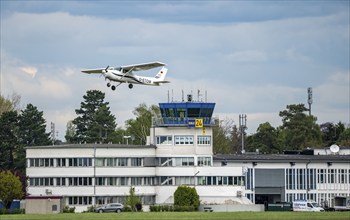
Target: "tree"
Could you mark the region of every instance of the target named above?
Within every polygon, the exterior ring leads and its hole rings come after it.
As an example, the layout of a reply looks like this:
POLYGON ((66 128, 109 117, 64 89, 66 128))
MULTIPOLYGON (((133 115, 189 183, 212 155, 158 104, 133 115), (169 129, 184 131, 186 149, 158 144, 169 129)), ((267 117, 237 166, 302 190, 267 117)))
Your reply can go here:
POLYGON ((0 117, 4 112, 13 111, 17 111, 19 110, 20 100, 21 98, 19 94, 13 93, 11 97, 12 98, 4 98, 4 97, 0 95, 0 117))
POLYGON ((3 113, 0 117, 0 167, 3 169, 15 169, 15 164, 19 158, 18 151, 20 149, 19 136, 19 126, 18 128, 19 121, 19 117, 16 111, 10 111, 3 113))
POLYGON ((200 204, 199 197, 199 196, 195 188, 193 187, 194 188, 187 186, 178 186, 178 187, 174 193, 174 206, 183 206, 192 207, 196 210, 198 210, 200 204))
POLYGON ((108 142, 107 138, 115 130, 116 126, 115 117, 111 113, 108 106, 109 102, 104 102, 105 95, 103 92, 96 90, 88 90, 86 95, 83 96, 84 100, 81 104, 80 109, 76 109, 75 111, 78 117, 73 120, 73 124, 76 126, 76 130, 74 138, 74 142, 84 142, 91 143, 99 141, 108 142))
POLYGON ((4 204, 7 209, 10 207, 11 203, 14 199, 21 199, 24 195, 22 191, 22 184, 19 178, 12 173, 12 172, 4 170, 0 172, 0 200, 2 200, 4 204))
POLYGON ((340 122, 338 124, 330 123, 332 122, 327 122, 320 125, 320 128, 322 136, 323 145, 326 147, 328 147, 337 142, 340 136, 344 131, 345 129, 345 125, 340 122))
POLYGON ((294 150, 300 150, 309 147, 313 148, 321 146, 321 134, 319 126, 316 124, 317 118, 313 116, 305 115, 307 114, 303 113, 309 110, 302 104, 294 104, 292 105, 287 105, 287 110, 280 111, 279 115, 282 119, 283 124, 281 127, 284 133, 285 137, 285 145, 287 149, 294 150))
POLYGON ((257 149, 262 152, 270 154, 271 153, 280 153, 281 151, 280 147, 281 147, 278 140, 278 134, 277 130, 273 127, 271 125, 268 121, 264 123, 259 125, 259 126, 256 133, 250 136, 249 137, 247 141, 248 143, 249 149, 250 151, 254 151, 257 149))
POLYGON ((65 138, 67 143, 74 143, 74 139, 76 132, 76 125, 72 123, 74 122, 71 120, 67 122, 66 127, 66 131, 65 138))
POLYGON ((140 198, 139 197, 135 195, 135 188, 131 186, 129 190, 129 196, 127 197, 125 201, 125 205, 129 206, 130 207, 132 212, 136 211, 140 211, 138 210, 137 209, 137 205, 140 204, 141 204, 140 198))
POLYGON ((150 135, 150 129, 152 125, 152 117, 158 117, 160 116, 160 112, 159 107, 155 105, 151 105, 150 107, 143 103, 136 107, 133 113, 136 117, 136 119, 130 119, 125 122, 126 124, 126 131, 128 135, 132 135, 135 139, 133 143, 136 144, 142 144, 140 145, 146 144, 146 139, 148 138, 146 137, 150 135))
POLYGON ((231 140, 234 138, 229 136, 232 134, 233 120, 227 119, 226 120, 222 120, 213 127, 213 148, 214 154, 218 154, 219 153, 223 154, 227 154, 233 151, 233 148, 231 140))
POLYGON ((24 146, 34 146, 49 145, 51 142, 50 138, 50 133, 46 133, 46 121, 43 117, 43 112, 38 110, 37 107, 32 105, 33 104, 28 104, 26 108, 27 109, 22 110, 21 113, 19 123, 19 128, 20 132, 21 142, 24 146))
POLYGON ((337 143, 342 146, 350 146, 350 128, 346 128, 340 135, 338 140, 337 143))

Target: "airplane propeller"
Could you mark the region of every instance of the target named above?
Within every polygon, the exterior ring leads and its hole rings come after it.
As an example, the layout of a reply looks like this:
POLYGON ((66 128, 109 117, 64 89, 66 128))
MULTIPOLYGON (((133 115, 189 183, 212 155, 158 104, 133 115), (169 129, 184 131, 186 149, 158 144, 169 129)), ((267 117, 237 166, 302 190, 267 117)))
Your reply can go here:
POLYGON ((105 70, 106 74, 108 71, 109 65, 108 65, 105 70))

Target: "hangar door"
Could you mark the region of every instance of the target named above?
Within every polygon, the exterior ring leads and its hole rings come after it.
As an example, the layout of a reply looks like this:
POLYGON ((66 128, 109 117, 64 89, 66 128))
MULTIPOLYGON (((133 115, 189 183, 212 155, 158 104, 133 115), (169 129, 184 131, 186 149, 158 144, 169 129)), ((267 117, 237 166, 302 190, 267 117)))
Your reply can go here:
POLYGON ((285 186, 284 169, 255 169, 255 203, 259 204, 274 203, 282 201, 285 201, 285 186))

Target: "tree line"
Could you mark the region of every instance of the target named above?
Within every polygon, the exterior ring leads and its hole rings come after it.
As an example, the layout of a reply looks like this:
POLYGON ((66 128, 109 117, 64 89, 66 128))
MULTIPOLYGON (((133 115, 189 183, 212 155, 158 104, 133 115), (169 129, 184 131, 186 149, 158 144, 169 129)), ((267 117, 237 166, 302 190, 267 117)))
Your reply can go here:
MULTIPOLYGON (((307 114, 308 110, 303 104, 288 104, 286 109, 279 112, 283 125, 275 128, 268 121, 260 124, 255 134, 245 135, 245 151, 258 151, 262 153, 281 153, 285 150, 301 150, 307 148, 313 148, 328 147, 333 144, 337 144, 341 146, 350 146, 350 128, 341 122, 337 123, 328 122, 319 125, 315 116, 307 114)), ((160 117, 160 111, 157 105, 148 106, 143 103, 136 107, 133 112, 136 117, 125 121, 125 129, 116 124, 116 116, 110 111, 109 102, 105 102, 105 94, 97 90, 88 90, 84 96, 79 108, 75 110, 77 116, 67 123, 65 138, 67 143, 113 143, 126 144, 126 138, 129 144, 140 145, 146 144, 146 139, 149 135, 153 116, 160 117)), ((10 98, 0 97, 0 169, 25 171, 25 147, 48 145, 53 143, 50 133, 46 132, 46 122, 41 111, 34 105, 28 103, 25 109, 19 109, 20 95, 14 95, 10 98)), ((241 154, 241 133, 232 119, 218 121, 213 128, 213 150, 215 154, 241 154)))

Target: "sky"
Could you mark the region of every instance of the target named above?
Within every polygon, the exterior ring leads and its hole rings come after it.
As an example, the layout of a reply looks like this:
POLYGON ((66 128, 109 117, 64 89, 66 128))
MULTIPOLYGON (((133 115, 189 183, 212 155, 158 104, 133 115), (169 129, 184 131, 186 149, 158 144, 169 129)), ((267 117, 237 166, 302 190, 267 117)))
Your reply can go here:
MULTIPOLYGON (((23 110, 29 102, 43 111, 49 132, 51 122, 55 123, 58 139, 64 140, 67 122, 77 117, 74 109, 79 109, 87 90, 98 89, 106 94, 105 101, 109 102, 110 110, 116 117, 118 126, 124 127, 127 119, 134 118, 133 110, 142 103, 151 105, 169 101, 181 101, 183 94, 193 94, 194 100, 199 101, 216 102, 216 107, 213 115, 221 120, 233 120, 238 127, 240 113, 247 115, 247 134, 253 134, 261 123, 269 122, 274 127, 280 126, 282 122, 279 112, 285 110, 287 105, 303 103, 308 107, 308 98, 307 89, 311 86, 313 93, 312 114, 317 117, 317 123, 331 122, 336 123, 340 121, 350 126, 350 14, 350 1, 164 1, 40 1, 0 0, 1 13, 0 30, 0 46, 1 58, 0 90, 2 96, 9 97, 14 93, 21 95, 21 106, 23 110), (120 86, 114 91, 107 87, 103 77, 83 74, 80 70, 110 66, 115 67, 154 61, 159 61, 167 64, 168 71, 167 78, 171 83, 156 87, 136 85, 130 90, 126 84, 120 86)), ((147 76, 154 76, 159 70, 137 72, 147 76)))

